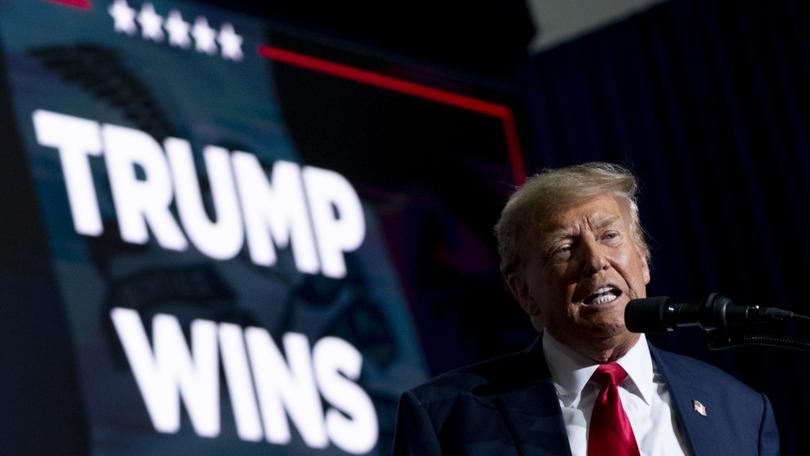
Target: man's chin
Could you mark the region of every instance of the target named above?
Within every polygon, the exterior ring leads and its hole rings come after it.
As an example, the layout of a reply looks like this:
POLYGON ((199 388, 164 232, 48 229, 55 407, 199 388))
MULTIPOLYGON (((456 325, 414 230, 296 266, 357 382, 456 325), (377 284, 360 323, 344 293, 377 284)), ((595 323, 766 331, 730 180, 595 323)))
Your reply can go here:
POLYGON ((627 329, 623 319, 611 318, 601 319, 603 318, 596 318, 598 319, 589 320, 585 326, 581 329, 581 334, 589 334, 594 338, 601 339, 625 336, 632 334, 627 329))

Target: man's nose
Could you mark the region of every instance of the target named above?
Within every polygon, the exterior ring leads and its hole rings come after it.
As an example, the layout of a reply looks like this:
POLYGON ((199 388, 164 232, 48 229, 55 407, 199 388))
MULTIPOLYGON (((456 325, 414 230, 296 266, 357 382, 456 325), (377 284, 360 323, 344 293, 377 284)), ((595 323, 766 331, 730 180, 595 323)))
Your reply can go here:
POLYGON ((610 267, 610 263, 604 250, 604 246, 599 245, 599 243, 594 240, 587 240, 581 244, 581 260, 583 263, 583 275, 592 275, 610 267))

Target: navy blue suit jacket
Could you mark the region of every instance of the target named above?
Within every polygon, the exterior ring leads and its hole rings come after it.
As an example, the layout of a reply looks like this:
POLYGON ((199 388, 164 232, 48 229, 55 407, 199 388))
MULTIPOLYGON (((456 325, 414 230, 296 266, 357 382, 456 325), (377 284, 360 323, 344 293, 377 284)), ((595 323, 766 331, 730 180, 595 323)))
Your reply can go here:
MULTIPOLYGON (((540 338, 526 350, 444 374, 423 385, 406 392, 401 396, 395 439, 394 455, 570 455, 570 448, 556 392, 542 352, 542 344, 540 338)), ((693 456, 716 456, 779 455, 779 440, 773 413, 768 399, 717 368, 694 359, 650 347, 653 360, 666 381, 678 419, 693 456), (694 410, 693 399, 705 405, 707 415, 703 416, 694 410)))

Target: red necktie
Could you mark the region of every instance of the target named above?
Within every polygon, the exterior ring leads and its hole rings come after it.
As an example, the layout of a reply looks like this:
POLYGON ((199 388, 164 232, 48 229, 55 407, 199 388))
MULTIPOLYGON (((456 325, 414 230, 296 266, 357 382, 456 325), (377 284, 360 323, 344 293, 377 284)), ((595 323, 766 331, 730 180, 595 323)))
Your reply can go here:
POLYGON ((603 386, 594 405, 589 426, 588 447, 588 456, 639 456, 639 450, 630 424, 621 402, 617 385, 623 381, 627 375, 626 371, 617 363, 601 364, 590 379, 603 386))

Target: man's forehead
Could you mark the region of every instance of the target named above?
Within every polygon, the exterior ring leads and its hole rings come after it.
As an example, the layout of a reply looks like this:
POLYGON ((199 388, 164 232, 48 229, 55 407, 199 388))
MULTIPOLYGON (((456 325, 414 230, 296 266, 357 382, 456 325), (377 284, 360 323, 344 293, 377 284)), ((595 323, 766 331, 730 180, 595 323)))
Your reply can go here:
POLYGON ((586 226, 592 229, 605 227, 623 222, 627 212, 619 200, 611 195, 603 195, 596 198, 590 199, 557 211, 539 224, 540 232, 549 234, 581 229, 586 226))
POLYGON ((618 225, 623 225, 622 215, 598 213, 584 219, 574 219, 565 223, 558 221, 549 224, 541 228, 540 233, 543 238, 548 239, 556 239, 575 235, 584 230, 598 230, 611 227, 618 225))

